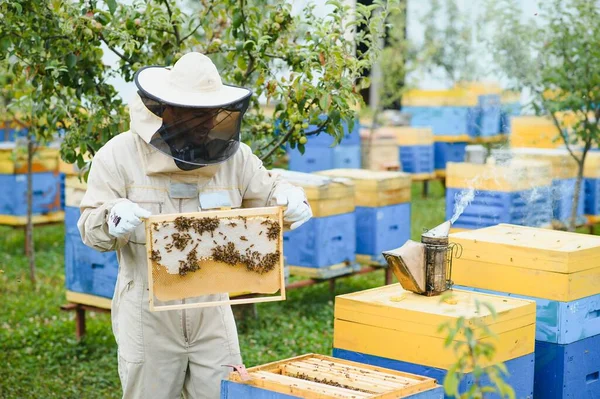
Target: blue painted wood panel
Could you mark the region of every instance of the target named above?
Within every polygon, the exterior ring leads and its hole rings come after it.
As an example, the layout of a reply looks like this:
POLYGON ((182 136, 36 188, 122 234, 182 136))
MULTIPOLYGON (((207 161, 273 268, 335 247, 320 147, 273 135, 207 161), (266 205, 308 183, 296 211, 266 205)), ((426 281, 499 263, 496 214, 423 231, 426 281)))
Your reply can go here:
POLYGON ((456 286, 454 288, 498 295, 503 295, 536 301, 536 339, 537 341, 561 344, 568 344, 600 334, 600 293, 596 295, 569 302, 563 302, 527 296, 469 287, 461 286, 456 286))
POLYGON ((399 151, 400 163, 402 167, 402 171, 409 173, 434 173, 434 149, 433 144, 429 145, 399 146, 399 151))
MULTIPOLYGON (((61 189, 62 175, 58 173, 46 172, 32 174, 33 194, 33 214, 45 214, 62 210, 61 189)), ((0 174, 0 185, 3 189, 0 192, 0 214, 4 215, 23 216, 27 214, 27 174, 0 174)))
MULTIPOLYGON (((446 370, 370 355, 356 352, 333 348, 333 356, 339 358, 411 373, 429 377, 436 379, 441 386, 448 370, 446 370)), ((514 359, 504 363, 510 375, 504 379, 513 388, 517 399, 529 399, 533 396, 534 374, 534 353, 514 359)), ((459 387, 459 392, 465 392, 469 386, 473 384, 473 375, 470 373, 464 376, 459 387)), ((485 399, 501 399, 496 395, 488 395, 485 399)), ((484 379, 483 383, 488 384, 490 382, 484 379)), ((396 343, 399 345, 408 343, 396 343)), ((451 397, 445 397, 451 399, 451 397)))
POLYGON ((356 249, 357 254, 368 255, 379 259, 381 263, 385 263, 381 252, 401 247, 410 237, 411 225, 411 207, 410 203, 399 204, 382 207, 357 207, 355 212, 356 214, 356 236, 357 240, 356 249))
POLYGON ((466 153, 467 142, 434 142, 434 166, 435 170, 445 170, 447 162, 464 162, 466 153))

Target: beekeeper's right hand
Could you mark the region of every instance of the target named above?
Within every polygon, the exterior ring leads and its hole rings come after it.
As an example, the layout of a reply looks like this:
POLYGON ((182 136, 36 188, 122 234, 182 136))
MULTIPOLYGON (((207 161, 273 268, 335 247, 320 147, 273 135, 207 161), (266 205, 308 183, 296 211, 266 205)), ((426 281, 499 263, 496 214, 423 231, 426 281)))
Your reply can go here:
POLYGON ((146 218, 150 216, 151 212, 147 211, 136 204, 128 200, 124 200, 115 204, 112 208, 108 218, 109 234, 116 238, 120 238, 129 234, 142 223, 142 218, 146 218))

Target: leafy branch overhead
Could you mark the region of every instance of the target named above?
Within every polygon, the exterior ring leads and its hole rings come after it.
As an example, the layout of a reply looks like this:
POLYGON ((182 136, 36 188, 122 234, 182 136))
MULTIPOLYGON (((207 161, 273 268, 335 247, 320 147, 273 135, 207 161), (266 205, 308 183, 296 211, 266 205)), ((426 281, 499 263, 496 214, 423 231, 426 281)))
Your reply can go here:
POLYGON ((172 65, 184 52, 197 51, 209 55, 221 70, 223 82, 250 87, 254 92, 251 106, 242 128, 243 138, 261 158, 267 161, 280 154, 287 142, 302 151, 307 138, 304 133, 308 123, 318 126, 313 132, 330 134, 339 142, 343 136, 341 121, 353 122, 362 99, 358 92, 369 83, 361 74, 371 67, 381 50, 379 44, 384 31, 385 17, 399 2, 378 0, 371 6, 357 5, 354 11, 340 1, 327 1, 327 15, 321 18, 311 4, 298 15, 291 15, 291 5, 256 0, 192 1, 185 8, 172 0, 135 0, 129 4, 112 0, 101 1, 91 0, 84 1, 54 0, 46 2, 17 0, 0 4, 3 20, 0 45, 4 51, 1 59, 2 75, 14 75, 6 102, 13 113, 21 115, 39 140, 49 138, 58 126, 67 126, 61 153, 66 162, 83 164, 85 155, 93 155, 107 140, 127 128, 128 120, 125 106, 109 81, 117 75, 131 82, 136 71, 144 65, 172 65), (105 50, 118 56, 118 65, 110 68, 101 61, 105 50), (354 51, 360 43, 366 44, 364 53, 354 51), (260 106, 259 98, 266 100, 270 111, 260 106))

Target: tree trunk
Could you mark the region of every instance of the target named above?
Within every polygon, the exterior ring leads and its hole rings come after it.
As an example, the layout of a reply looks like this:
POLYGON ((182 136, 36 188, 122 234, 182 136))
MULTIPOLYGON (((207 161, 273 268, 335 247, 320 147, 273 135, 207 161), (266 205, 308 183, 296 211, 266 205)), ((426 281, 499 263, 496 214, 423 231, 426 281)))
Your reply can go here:
POLYGON ((33 163, 34 148, 33 135, 28 132, 27 147, 27 214, 26 237, 25 241, 26 249, 26 253, 29 263, 30 278, 32 285, 35 289, 36 284, 35 267, 35 258, 33 234, 33 188, 32 161, 33 163))
POLYGON ((380 111, 380 107, 376 107, 374 113, 371 127, 369 130, 369 135, 366 144, 366 148, 364 154, 363 167, 366 168, 371 169, 372 167, 371 153, 375 130, 378 124, 378 120, 380 111))
POLYGON ((575 190, 572 203, 571 214, 569 222, 568 230, 572 232, 576 230, 577 217, 578 205, 580 197, 581 189, 583 181, 584 163, 586 153, 584 153, 581 161, 578 165, 578 172, 575 185, 575 190))

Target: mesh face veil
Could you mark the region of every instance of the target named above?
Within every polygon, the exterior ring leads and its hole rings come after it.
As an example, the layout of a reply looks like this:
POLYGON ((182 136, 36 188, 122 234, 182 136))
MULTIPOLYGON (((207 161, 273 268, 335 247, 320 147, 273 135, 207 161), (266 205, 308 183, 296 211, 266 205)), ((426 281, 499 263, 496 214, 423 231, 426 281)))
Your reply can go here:
POLYGON ((250 95, 233 103, 216 107, 189 107, 172 105, 161 101, 148 95, 141 90, 138 92, 145 106, 154 114, 162 119, 162 125, 154 134, 149 143, 159 151, 173 158, 177 166, 182 170, 193 170, 204 166, 223 162, 235 154, 239 147, 242 117, 248 108, 250 100, 250 95))

